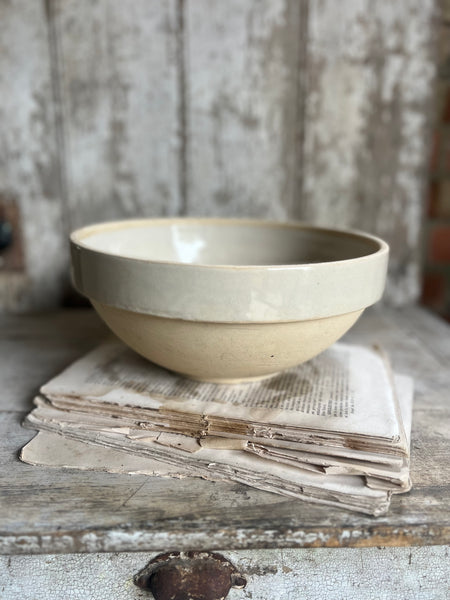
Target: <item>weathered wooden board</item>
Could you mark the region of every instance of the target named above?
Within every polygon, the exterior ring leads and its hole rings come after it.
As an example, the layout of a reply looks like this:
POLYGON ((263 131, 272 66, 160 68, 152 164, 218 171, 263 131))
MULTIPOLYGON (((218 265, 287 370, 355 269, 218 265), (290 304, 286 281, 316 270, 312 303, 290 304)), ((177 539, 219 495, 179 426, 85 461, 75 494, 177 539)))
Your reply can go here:
POLYGON ((419 289, 420 239, 420 217, 422 213, 424 176, 427 154, 427 132, 432 97, 434 69, 433 56, 434 0, 413 0, 406 2, 355 0, 337 3, 332 0, 309 2, 309 16, 306 67, 303 168, 303 183, 299 216, 318 224, 355 227, 376 233, 388 241, 391 247, 390 274, 386 298, 391 302, 399 305, 417 297, 419 289))
POLYGON ((26 411, 30 410, 34 396, 44 381, 54 376, 85 352, 89 351, 104 337, 109 335, 108 331, 92 310, 72 310, 69 315, 66 311, 39 314, 38 318, 34 315, 14 316, 0 319, 0 380, 1 384, 0 411, 26 411))
MULTIPOLYGON (((450 563, 447 546, 436 546, 426 548, 298 549, 242 551, 224 552, 226 556, 244 576, 247 582, 244 590, 230 590, 227 600, 257 600, 306 598, 310 600, 321 600, 325 597, 358 600, 362 598, 375 598, 379 600, 390 600, 394 598, 421 600, 447 600, 450 575, 450 563)), ((134 600, 146 596, 132 582, 133 577, 152 557, 148 553, 134 553, 78 555, 24 556, 0 557, 0 589, 8 600, 51 600, 68 596, 73 600, 105 600, 134 600)))
POLYGON ((65 224, 65 209, 61 194, 60 165, 58 155, 48 33, 44 2, 30 2, 26 0, 0 2, 0 200, 15 201, 20 209, 25 260, 25 272, 0 272, 0 307, 11 309, 41 308, 57 304, 60 297, 64 279, 68 279, 67 271, 68 255, 64 234, 65 224))
POLYGON ((448 342, 449 334, 449 329, 446 323, 422 309, 414 307, 408 307, 401 310, 394 310, 381 306, 376 310, 366 311, 356 326, 348 334, 348 339, 355 343, 367 344, 368 340, 387 349, 393 356, 393 366, 397 372, 410 374, 415 380, 415 397, 414 404, 416 409, 439 408, 448 408, 449 396, 448 391, 450 371, 448 361, 441 351, 441 346, 448 342), (424 323, 434 322, 433 333, 426 336, 421 333, 424 328, 424 323))
POLYGON ((234 0, 226 2, 206 0, 186 2, 185 29, 186 111, 188 133, 187 144, 187 210, 191 214, 230 216, 252 216, 285 219, 292 215, 297 193, 299 107, 299 64, 303 43, 300 34, 303 24, 302 3, 289 0, 234 0))
POLYGON ((64 170, 71 227, 104 220, 147 215, 169 215, 178 213, 180 205, 179 178, 179 137, 178 124, 179 100, 177 64, 178 24, 175 0, 160 2, 156 0, 127 0, 119 2, 81 0, 52 0, 49 18, 54 35, 52 39, 57 63, 56 74, 62 119, 64 170))
POLYGON ((421 345, 423 345, 432 353, 436 356, 441 363, 444 371, 450 369, 450 336, 442 334, 445 327, 441 319, 438 319, 430 312, 425 311, 418 306, 410 306, 406 312, 398 311, 397 321, 404 331, 410 332, 411 336, 419 340, 421 345))
POLYGON ((38 553, 210 549, 266 548, 324 546, 407 546, 450 543, 450 464, 448 457, 450 371, 440 349, 449 333, 447 325, 416 309, 385 309, 367 312, 348 335, 348 340, 365 344, 382 343, 391 354, 395 370, 414 376, 416 391, 412 446, 412 468, 413 490, 408 494, 395 497, 388 515, 376 519, 290 499, 242 486, 197 480, 178 480, 38 468, 20 463, 16 457, 19 449, 33 434, 21 427, 20 422, 38 385, 63 366, 78 351, 83 353, 104 330, 95 331, 95 320, 90 312, 64 312, 44 317, 3 317, 0 321, 0 355, 10 357, 7 367, 13 371, 6 380, 2 370, 7 392, 0 414, 0 553, 38 553), (431 327, 433 339, 424 340, 431 327))

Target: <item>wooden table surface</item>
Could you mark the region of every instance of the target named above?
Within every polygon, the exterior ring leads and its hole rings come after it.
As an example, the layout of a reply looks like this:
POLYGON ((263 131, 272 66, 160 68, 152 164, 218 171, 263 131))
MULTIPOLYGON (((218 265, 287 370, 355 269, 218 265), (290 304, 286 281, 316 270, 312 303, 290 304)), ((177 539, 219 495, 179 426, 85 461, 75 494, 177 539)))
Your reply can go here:
POLYGON ((445 544, 450 541, 450 468, 449 463, 450 327, 416 306, 398 310, 380 307, 366 312, 345 339, 350 342, 366 344, 381 343, 389 352, 396 372, 413 375, 416 386, 412 441, 412 471, 413 489, 410 493, 394 497, 388 515, 376 518, 287 498, 238 484, 215 483, 196 479, 178 480, 34 467, 21 463, 18 459, 19 450, 34 434, 22 427, 21 423, 39 386, 99 341, 106 331, 91 310, 75 310, 24 316, 4 316, 0 318, 0 380, 3 388, 0 398, 0 553, 7 554, 138 551, 201 549, 229 549, 318 547, 407 546, 445 544))

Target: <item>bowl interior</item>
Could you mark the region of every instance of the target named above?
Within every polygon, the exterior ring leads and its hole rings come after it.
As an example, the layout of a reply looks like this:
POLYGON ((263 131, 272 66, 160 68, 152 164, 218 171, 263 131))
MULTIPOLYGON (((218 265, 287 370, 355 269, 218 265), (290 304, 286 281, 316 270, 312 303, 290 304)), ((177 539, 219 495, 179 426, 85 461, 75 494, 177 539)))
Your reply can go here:
POLYGON ((120 222, 89 227, 80 231, 74 241, 88 248, 109 254, 144 260, 209 265, 249 266, 254 265, 287 265, 339 261, 370 255, 380 250, 380 243, 374 238, 354 233, 343 232, 298 225, 231 221, 185 220, 160 220, 120 222))

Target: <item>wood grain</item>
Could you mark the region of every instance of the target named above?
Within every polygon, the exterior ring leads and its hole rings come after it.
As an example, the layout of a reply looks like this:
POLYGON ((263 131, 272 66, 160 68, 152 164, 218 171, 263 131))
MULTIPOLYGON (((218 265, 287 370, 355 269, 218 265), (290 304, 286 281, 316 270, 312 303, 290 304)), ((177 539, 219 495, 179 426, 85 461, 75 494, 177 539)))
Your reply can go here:
POLYGON ((50 20, 54 30, 53 50, 57 61, 56 75, 62 114, 64 164, 71 229, 90 222, 148 215, 160 216, 178 214, 180 203, 178 177, 178 134, 177 17, 175 0, 160 3, 156 0, 126 0, 121 2, 78 0, 53 0, 51 4, 50 20))
POLYGON ((0 196, 16 202, 20 211, 25 260, 24 272, 0 272, 0 308, 21 310, 41 308, 53 305, 59 300, 67 275, 68 254, 64 233, 65 209, 62 196, 59 174, 60 168, 57 145, 47 21, 43 3, 24 0, 0 3, 0 196))
POLYGON ((0 322, 3 338, 0 343, 0 354, 11 358, 8 364, 12 370, 0 416, 0 499, 0 553, 36 553, 215 549, 305 547, 417 546, 450 543, 450 534, 448 437, 450 414, 448 396, 450 373, 437 344, 433 352, 431 343, 424 342, 424 330, 432 328, 434 338, 441 340, 449 336, 449 326, 417 309, 385 309, 367 312, 348 334, 347 341, 365 344, 382 343, 390 353, 395 370, 414 376, 416 390, 412 445, 412 468, 413 490, 408 494, 394 497, 389 514, 376 519, 294 500, 235 484, 215 483, 201 480, 177 480, 31 467, 17 461, 18 450, 33 434, 19 425, 29 401, 38 386, 78 352, 84 352, 104 330, 96 331, 95 318, 90 311, 61 312, 47 317, 3 318, 0 322))
POLYGON ((0 380, 2 384, 2 392, 0 396, 0 411, 27 411, 31 408, 33 398, 43 381, 54 376, 77 358, 81 353, 86 352, 97 344, 99 340, 108 335, 107 329, 92 310, 73 310, 68 313, 64 311, 40 314, 37 318, 35 315, 0 317, 0 346, 1 350, 0 371, 0 380))
POLYGON ((432 82, 434 74, 433 56, 434 0, 402 2, 359 0, 337 3, 330 0, 310 2, 306 67, 306 85, 303 166, 303 185, 299 215, 312 222, 326 225, 349 226, 376 233, 388 241, 391 251, 387 298, 391 303, 400 305, 417 297, 419 290, 420 241, 424 178, 427 155, 427 134, 431 106, 432 82))
POLYGON ((187 157, 188 182, 187 193, 187 210, 192 215, 247 216, 286 219, 292 215, 298 189, 297 182, 298 155, 297 132, 299 121, 299 65, 302 42, 299 34, 303 16, 301 10, 302 3, 286 0, 234 0, 226 2, 206 0, 186 1, 185 34, 185 62, 187 86, 187 124, 188 128, 187 157))

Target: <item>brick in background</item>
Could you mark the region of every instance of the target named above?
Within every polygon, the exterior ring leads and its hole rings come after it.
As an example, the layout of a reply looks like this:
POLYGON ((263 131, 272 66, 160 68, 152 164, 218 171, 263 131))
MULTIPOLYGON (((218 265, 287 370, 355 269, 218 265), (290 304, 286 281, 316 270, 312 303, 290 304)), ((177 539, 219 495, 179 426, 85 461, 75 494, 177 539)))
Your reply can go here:
POLYGON ((429 218, 434 219, 443 220, 450 219, 450 176, 446 179, 433 179, 428 182, 427 201, 427 209, 426 213, 429 218))
POLYGON ((450 225, 437 225, 432 229, 430 237, 429 254, 430 263, 450 263, 450 225))
POLYGON ((446 279, 442 273, 426 272, 424 276, 423 282, 421 302, 430 308, 438 312, 442 312, 445 310, 446 292, 446 279))
POLYGON ((450 34, 450 0, 442 0, 438 3, 439 25, 437 29, 437 77, 434 90, 435 100, 435 130, 431 141, 428 188, 424 200, 426 204, 424 215, 426 229, 429 233, 427 242, 423 249, 425 256, 424 275, 421 302, 450 321, 450 34))
POLYGON ((445 92, 443 105, 442 112, 442 122, 448 124, 446 123, 450 123, 450 86, 448 86, 445 92))
POLYGON ((440 167, 441 149, 441 132, 437 129, 433 134, 431 145, 430 164, 430 171, 432 174, 438 172, 440 167))
POLYGON ((428 186, 427 215, 432 218, 433 218, 439 215, 439 210, 440 182, 433 180, 428 181, 428 186))
POLYGON ((442 152, 440 168, 442 173, 447 176, 450 175, 450 129, 445 132, 444 138, 442 142, 442 148, 441 152, 442 152))
POLYGON ((450 178, 448 179, 441 180, 439 187, 439 192, 437 197, 436 208, 436 216, 446 219, 450 218, 450 178))

